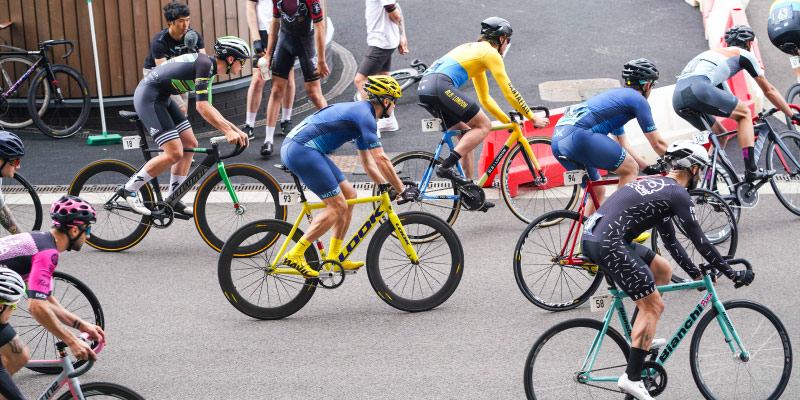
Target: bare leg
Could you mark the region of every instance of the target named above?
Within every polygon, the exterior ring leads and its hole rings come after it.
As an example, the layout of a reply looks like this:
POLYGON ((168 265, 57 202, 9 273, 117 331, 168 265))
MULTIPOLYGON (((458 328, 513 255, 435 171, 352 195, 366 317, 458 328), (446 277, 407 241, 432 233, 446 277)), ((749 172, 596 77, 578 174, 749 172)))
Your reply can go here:
POLYGON ((265 83, 261 74, 259 70, 257 73, 253 73, 251 83, 248 89, 247 96, 247 112, 252 113, 257 113, 261 103, 263 90, 265 83))
MULTIPOLYGON (((145 164, 144 169, 150 177, 155 177, 167 170, 169 167, 182 160, 183 154, 183 146, 181 140, 171 140, 160 146, 165 152, 153 158, 145 164)), ((191 132, 191 130, 187 130, 186 132, 191 132)))
POLYGON ((266 118, 266 125, 273 128, 277 125, 278 114, 280 111, 281 103, 287 87, 288 83, 287 79, 274 76, 272 78, 273 82, 267 107, 266 118))
MULTIPOLYGON (((354 205, 348 205, 346 214, 333 225, 333 238, 340 239, 340 240, 344 238, 351 222, 354 205)), ((340 189, 346 200, 355 199, 357 196, 357 192, 349 182, 346 180, 339 184, 340 189)))
POLYGON ((325 99, 321 89, 321 84, 319 80, 314 81, 305 83, 306 90, 312 103, 315 105, 316 110, 320 110, 328 105, 325 99))
MULTIPOLYGON (((172 166, 171 171, 172 175, 186 176, 189 171, 194 153, 190 152, 182 152, 182 156, 179 161, 172 166)), ((191 128, 180 133, 181 152, 184 148, 191 149, 198 147, 198 143, 193 133, 193 129, 191 128)))
POLYGON ((347 217, 347 211, 348 207, 344 193, 340 193, 335 196, 321 200, 327 205, 322 211, 313 218, 309 228, 302 238, 311 243, 318 239, 334 225, 343 226, 344 222, 347 217))
POLYGON ((354 78, 354 79, 353 83, 357 90, 362 100, 366 100, 366 93, 363 88, 367 80, 367 76, 364 75, 358 72, 354 78))
POLYGON ((295 96, 295 91, 294 70, 289 72, 288 80, 288 84, 286 88, 282 103, 283 108, 287 108, 288 109, 293 107, 294 100, 295 96))
POLYGON ((656 331, 658 321, 664 309, 664 305, 660 294, 657 290, 649 295, 641 299, 634 301, 639 310, 631 333, 632 346, 644 350, 649 350, 656 331))

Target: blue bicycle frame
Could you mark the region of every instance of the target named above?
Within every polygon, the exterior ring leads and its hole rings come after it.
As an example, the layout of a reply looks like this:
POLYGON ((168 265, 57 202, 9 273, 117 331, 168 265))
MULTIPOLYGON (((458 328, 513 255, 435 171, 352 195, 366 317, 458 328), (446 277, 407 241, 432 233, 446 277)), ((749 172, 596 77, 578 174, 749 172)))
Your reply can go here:
MULTIPOLYGON (((422 199, 443 199, 456 200, 460 199, 461 195, 428 195, 426 190, 434 173, 433 165, 430 165, 426 170, 419 184, 419 187, 422 199)), ((453 136, 457 136, 462 134, 462 131, 457 130, 455 131, 444 131, 441 141, 437 147, 433 157, 434 162, 439 159, 444 145, 446 144, 451 152, 454 150, 455 146, 452 139, 453 136)), ((456 165, 458 172, 463 176, 464 172, 459 161, 456 165)))

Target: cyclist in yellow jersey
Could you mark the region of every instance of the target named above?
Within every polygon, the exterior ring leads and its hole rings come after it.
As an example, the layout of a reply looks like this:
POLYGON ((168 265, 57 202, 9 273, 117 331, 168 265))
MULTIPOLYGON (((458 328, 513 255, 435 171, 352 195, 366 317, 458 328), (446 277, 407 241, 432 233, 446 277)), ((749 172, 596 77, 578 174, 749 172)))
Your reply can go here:
POLYGON ((503 56, 509 51, 512 28, 507 20, 497 17, 491 17, 481 22, 481 35, 477 42, 467 43, 457 47, 435 62, 425 73, 418 90, 420 102, 425 103, 441 111, 444 118, 443 122, 448 129, 456 130, 470 129, 460 139, 456 147, 437 170, 437 175, 452 180, 461 185, 470 184, 473 172, 474 158, 473 151, 487 136, 491 128, 491 121, 478 105, 457 88, 469 79, 473 81, 480 103, 499 121, 507 124, 510 120, 490 95, 486 71, 490 71, 510 105, 533 122, 535 127, 542 128, 550 124, 548 119, 535 117, 521 95, 512 85, 505 71, 503 56), (461 175, 453 166, 462 158, 466 177, 461 175))

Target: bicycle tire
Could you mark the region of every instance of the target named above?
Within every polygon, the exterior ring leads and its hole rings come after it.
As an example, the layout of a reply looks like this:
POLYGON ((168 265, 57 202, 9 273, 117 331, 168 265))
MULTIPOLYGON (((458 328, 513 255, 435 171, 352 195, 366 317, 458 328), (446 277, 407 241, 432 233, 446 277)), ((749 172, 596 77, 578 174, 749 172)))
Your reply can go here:
MULTIPOLYGON (((581 266, 565 266, 558 263, 563 257, 561 248, 566 244, 570 249, 573 236, 568 234, 573 222, 579 220, 580 214, 570 210, 556 210, 541 215, 529 224, 522 233, 515 247, 513 261, 514 276, 520 291, 534 305, 549 311, 562 311, 575 308, 587 301, 603 281, 603 272, 595 267, 593 272, 581 266), (526 252, 526 242, 536 243, 538 247, 534 250, 544 249, 545 253, 526 252), (549 222, 555 220, 566 220, 570 222, 553 225, 549 222), (549 291, 553 296, 558 292, 558 299, 544 298, 549 291), (550 258, 548 263, 537 263, 539 259, 550 258), (535 268, 544 267, 532 272, 528 272, 531 265, 535 268), (550 282, 554 283, 552 290, 545 286, 550 282), (557 271, 553 281, 550 280, 553 270, 557 271), (540 291, 537 284, 543 280, 540 291), (554 248, 545 248, 551 243, 554 248), (531 259, 537 259, 537 262, 531 263, 531 259), (573 292, 572 285, 577 286, 573 292), (565 297, 565 286, 568 293, 565 297)), ((580 249, 580 242, 577 242, 576 249, 580 249)))
MULTIPOLYGON (((707 238, 723 256, 734 257, 738 246, 738 228, 733 211, 724 199, 716 193, 703 189, 695 189, 689 192, 695 207, 695 216, 702 229, 707 234, 707 238)), ((676 239, 689 256, 695 265, 706 261, 687 236, 676 217, 672 217, 672 222, 675 229, 676 239)), ((651 249, 667 259, 674 268, 671 281, 675 283, 688 282, 690 279, 671 257, 668 252, 659 247, 659 236, 654 228, 651 235, 651 249)))
MULTIPOLYGON (((286 220, 288 207, 279 205, 279 195, 281 188, 275 179, 267 172, 253 165, 245 164, 235 164, 224 167, 232 185, 240 187, 236 190, 239 203, 239 208, 234 207, 226 187, 218 170, 209 175, 200 185, 195 197, 194 206, 195 225, 201 237, 210 247, 219 252, 232 233, 247 223, 266 218, 272 218, 280 220, 286 220), (242 181, 247 178, 247 182, 242 181)), ((244 253, 250 253, 259 250, 251 247, 239 250, 244 253)))
MULTIPOLYGON (((131 210, 119 209, 118 205, 128 209, 127 204, 124 199, 119 198, 113 203, 108 203, 109 199, 115 195, 116 190, 138 171, 134 167, 123 161, 108 159, 97 161, 86 166, 74 177, 67 194, 78 196, 91 204, 97 213, 97 220, 93 225, 90 238, 85 242, 98 250, 114 252, 125 250, 139 243, 149 231, 151 226, 149 217, 138 214, 131 210)), ((145 205, 150 207, 155 201, 150 183, 142 186, 138 193, 145 205)))
MULTIPOLYGON (((78 279, 68 274, 58 271, 53 271, 53 290, 51 295, 55 297, 63 307, 88 323, 92 323, 104 329, 104 314, 99 302, 89 287, 78 279)), ((27 294, 25 294, 10 320, 10 324, 16 329, 19 336, 30 347, 30 360, 54 360, 59 358, 54 345, 60 340, 38 323, 33 317, 28 310, 27 294)), ((63 370, 59 365, 54 367, 27 367, 28 369, 45 374, 57 374, 63 370)), ((72 358, 73 367, 77 368, 86 363, 86 361, 72 358)), ((98 342, 90 342, 93 349, 97 347, 98 342)), ((73 332, 78 332, 69 328, 73 332)))
MULTIPOLYGON (((767 154, 766 163, 767 169, 774 169, 779 172, 782 172, 780 180, 777 174, 770 179, 770 183, 775 194, 782 205, 795 215, 800 215, 800 192, 796 192, 800 189, 800 170, 792 166, 790 161, 784 157, 782 161, 780 154, 776 161, 776 155, 780 149, 775 142, 771 140, 767 148, 767 154), (785 182, 779 182, 784 174, 789 174, 785 182), (780 186, 787 186, 786 191, 782 190, 780 186)), ((789 149, 796 160, 800 161, 800 134, 789 130, 776 133, 778 137, 789 149)))
MULTIPOLYGON (((7 129, 22 129, 30 126, 33 122, 30 116, 27 106, 27 96, 29 92, 29 81, 26 80, 20 84, 15 91, 8 98, 13 99, 18 105, 12 108, 8 100, 4 101, 0 100, 0 125, 7 129)), ((10 56, 0 58, 0 93, 4 92, 15 84, 29 68, 33 66, 34 62, 27 58, 23 57, 10 56), (15 66, 13 63, 25 64, 15 66)), ((37 112, 41 115, 45 110, 50 97, 50 93, 49 86, 45 84, 44 89, 42 106, 37 112)))
POLYGON ((91 99, 88 86, 85 80, 77 70, 67 65, 62 64, 50 65, 61 92, 64 96, 75 95, 80 96, 80 100, 75 102, 77 106, 70 106, 68 102, 63 102, 57 98, 56 93, 52 93, 47 104, 46 109, 42 115, 38 115, 37 111, 41 105, 37 104, 37 93, 41 85, 52 84, 47 81, 47 69, 43 68, 37 74, 31 84, 28 97, 28 111, 32 118, 34 125, 44 134, 49 137, 58 139, 71 137, 83 127, 88 119, 91 109, 91 99), (80 111, 75 119, 75 109, 79 107, 80 111))
MULTIPOLYGON (((450 180, 437 177, 435 173, 436 166, 444 161, 440 156, 435 163, 431 163, 434 157, 433 153, 421 151, 402 153, 391 160, 397 174, 404 183, 412 182, 420 188, 420 183, 428 167, 432 167, 431 176, 428 186, 423 194, 428 194, 433 196, 444 195, 455 196, 459 193, 450 180)), ((450 225, 454 224, 460 212, 461 206, 461 197, 457 199, 429 199, 393 206, 397 212, 418 211, 430 213, 444 220, 450 225)), ((373 196, 379 196, 377 184, 373 189, 373 196)), ((380 207, 380 203, 373 203, 374 208, 380 207)))
POLYGON ((459 239, 452 227, 443 220, 430 214, 419 212, 405 212, 397 215, 400 220, 408 236, 419 236, 422 229, 436 232, 433 239, 422 241, 410 241, 419 259, 417 263, 411 263, 398 239, 387 243, 389 237, 396 238, 393 224, 383 224, 378 228, 369 244, 367 252, 367 271, 370 283, 380 298, 392 307, 409 312, 417 312, 430 310, 444 303, 456 290, 463 274, 464 262, 463 248, 459 239), (406 291, 408 282, 413 279, 410 291, 406 291), (390 281, 399 276, 399 280, 394 284, 390 281), (418 289, 421 297, 415 297, 418 289), (433 252, 440 252, 428 258, 433 252), (439 287, 433 288, 434 281, 439 287))
MULTIPOLYGON (((84 397, 101 396, 109 396, 120 399, 127 400, 144 400, 144 397, 131 389, 121 385, 107 382, 91 382, 93 383, 81 384, 80 387, 84 397)), ((63 393, 57 400, 66 400, 73 399, 72 393, 63 393)))
POLYGON ((698 188, 709 190, 718 194, 724 199, 730 207, 736 219, 737 223, 740 221, 742 208, 740 201, 736 194, 736 185, 739 181, 736 172, 731 169, 725 164, 718 160, 715 169, 716 182, 708 182, 706 179, 708 172, 708 166, 701 171, 702 180, 698 184, 698 188))
MULTIPOLYGON (((503 198, 511 212, 519 219, 525 223, 529 223, 538 216, 550 211, 561 209, 571 209, 577 204, 580 193, 580 185, 547 187, 539 185, 533 182, 525 182, 516 186, 513 178, 514 168, 530 171, 525 160, 527 156, 521 145, 517 143, 512 147, 507 155, 500 174, 501 190, 503 198)), ((555 161, 550 144, 550 137, 531 137, 527 139, 543 171, 547 182, 558 181, 562 175, 562 167, 555 161), (552 162, 548 166, 545 162, 552 162)), ((552 220, 551 225, 560 222, 559 220, 552 220)))
MULTIPOLYGON (((616 382, 594 382, 594 386, 577 382, 577 375, 575 371, 579 370, 588 354, 593 339, 603 328, 603 322, 592 319, 579 318, 562 322, 548 329, 535 342, 527 356, 523 376, 525 392, 528 399, 546 399, 554 397, 579 399, 596 398, 604 398, 609 389, 618 393, 616 382), (570 334, 568 339, 563 332, 577 328, 585 328, 589 330, 570 334), (545 351, 552 342, 555 353, 549 358, 550 354, 545 351), (567 360, 569 352, 580 356, 572 360, 567 360), (593 395, 588 392, 595 389, 603 395, 593 395), (547 386, 536 388, 538 380, 547 386), (567 390, 567 384, 574 384, 574 390, 567 390), (554 392, 549 397, 546 388, 554 392), (561 368, 565 372, 555 372, 561 368), (548 373, 546 377, 540 374, 548 373), (557 334, 563 334, 557 338, 557 334), (534 373, 537 377, 534 381, 534 373)), ((630 347, 622 335, 609 325, 605 336, 613 340, 603 340, 602 344, 614 342, 621 351, 621 355, 616 355, 616 350, 609 350, 609 345, 600 348, 593 367, 595 371, 603 371, 602 375, 621 376, 626 370, 630 347)))
MULTIPOLYGON (((789 87, 787 91, 786 98, 787 103, 791 104, 800 105, 800 83, 795 83, 789 87)), ((785 119, 788 129, 792 131, 797 132, 798 130, 797 126, 793 123, 789 117, 786 117, 785 119)))
POLYGON ((712 321, 717 321, 718 310, 714 307, 699 321, 693 335, 690 350, 690 364, 693 378, 698 388, 706 399, 728 398, 757 399, 776 399, 780 397, 789 381, 792 367, 792 352, 788 333, 779 318, 770 310, 761 304, 746 300, 724 301, 723 306, 730 315, 732 310, 737 316, 728 319, 736 323, 735 328, 745 348, 750 350, 752 355, 749 361, 741 361, 741 357, 733 358, 729 346, 721 332, 714 339, 701 342, 706 329, 712 321), (704 379, 700 370, 704 360, 713 355, 714 373, 725 378, 713 389, 709 388, 709 381, 704 379), (746 393, 736 378, 742 374, 747 375, 744 379, 753 385, 753 381, 757 381, 756 385, 758 390, 766 386, 767 397, 760 394, 746 393), (765 371, 774 371, 782 366, 782 370, 774 390, 765 381, 754 377, 765 371), (743 308, 751 310, 765 317, 769 323, 761 321, 754 324, 734 310, 743 308), (771 343, 768 347, 767 342, 761 343, 756 340, 763 338, 769 340, 779 337, 779 343, 771 343), (725 361, 733 363, 728 373, 721 372, 725 361), (772 355, 774 366, 765 364, 763 359, 772 355), (763 332, 770 324, 776 329, 775 333, 763 332), (714 349, 710 349, 712 342, 718 345, 714 349), (755 358, 759 363, 749 363, 755 358), (728 391, 726 396, 719 391, 728 391))
MULTIPOLYGON (((265 320, 281 319, 290 316, 304 307, 315 293, 318 279, 305 279, 298 275, 267 274, 267 269, 292 229, 292 225, 282 220, 268 219, 250 223, 237 230, 225 243, 220 253, 218 264, 218 278, 222 291, 226 298, 237 310, 250 317, 265 320), (266 307, 261 303, 264 288, 268 290, 274 287, 278 301, 282 301, 280 294, 282 289, 291 299, 285 303, 273 306, 269 303, 266 307), (257 283, 250 283, 239 289, 237 282, 263 273, 263 276, 255 276, 262 281, 253 290, 252 295, 258 290, 255 303, 241 292, 252 287, 257 283), (246 241, 253 241, 260 244, 260 250, 246 256, 238 256, 234 254, 246 241), (244 271, 244 276, 235 277, 236 271, 244 271), (293 295, 286 288, 296 289, 297 293, 293 295), (272 284, 267 281, 271 276, 272 284)), ((306 261, 314 268, 319 269, 319 258, 314 246, 310 246, 304 254, 306 261)), ((303 232, 298 228, 291 241, 296 243, 302 238, 303 232)), ((267 291, 266 301, 271 302, 273 296, 267 291)))
MULTIPOLYGON (((12 215, 19 225, 18 227, 21 231, 26 232, 33 231, 41 229, 43 217, 43 213, 41 201, 34 187, 19 173, 15 173, 10 186, 7 180, 3 183, 2 194, 3 200, 10 210, 12 215)), ((0 229, 0 237, 8 235, 8 230, 0 229)))

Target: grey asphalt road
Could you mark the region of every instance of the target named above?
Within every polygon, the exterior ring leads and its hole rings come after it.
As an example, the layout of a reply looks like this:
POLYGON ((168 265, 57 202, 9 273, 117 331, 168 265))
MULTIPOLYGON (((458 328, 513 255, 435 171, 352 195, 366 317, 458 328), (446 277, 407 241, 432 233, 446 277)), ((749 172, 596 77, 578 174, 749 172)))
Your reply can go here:
MULTIPOLYGON (((166 231, 151 231, 141 244, 123 253, 103 253, 90 248, 62 255, 59 269, 79 277, 94 290, 105 311, 110 344, 95 367, 81 381, 111 381, 126 385, 151 399, 376 398, 523 398, 522 375, 525 357, 536 338, 554 323, 577 317, 599 318, 584 307, 565 313, 549 313, 532 306, 518 291, 511 268, 511 254, 523 226, 501 203, 488 214, 463 213, 456 225, 467 259, 460 287, 446 303, 433 311, 411 315, 391 308, 377 297, 363 274, 349 278, 343 287, 332 291, 320 290, 303 310, 282 321, 256 321, 241 314, 226 302, 217 282, 217 254, 203 243, 190 222, 178 221, 166 231)), ((544 81, 579 78, 618 77, 621 64, 632 58, 649 57, 660 66, 663 84, 671 84, 686 62, 705 48, 699 11, 678 0, 572 1, 555 2, 542 0, 521 3, 464 0, 432 2, 408 1, 403 3, 412 54, 394 59, 397 67, 417 58, 430 62, 453 47, 475 37, 479 20, 492 15, 506 16, 516 27, 507 67, 513 82, 532 105, 538 103, 537 84, 544 81)), ((739 254, 753 260, 758 277, 754 286, 734 291, 728 281, 719 285, 722 298, 753 298, 777 312, 797 344, 800 319, 795 311, 794 239, 800 220, 786 211, 772 195, 766 195, 757 208, 743 212, 739 254)), ((93 160, 109 157, 138 161, 140 155, 113 147, 89 147, 81 140, 52 141, 38 137, 25 137, 29 151, 22 172, 36 184, 67 184, 80 167, 93 160)), ((417 127, 425 112, 416 107, 413 89, 398 108, 402 131, 385 135, 384 144, 391 152, 432 148, 439 136, 419 133, 417 127)), ((337 40, 360 61, 366 47, 361 0, 338 0, 329 12, 337 25, 337 40)), ((684 343, 668 366, 669 387, 660 399, 691 399, 700 397, 688 369, 688 343, 684 343)), ((694 293, 670 296, 657 336, 669 337, 697 298, 694 293)), ((17 379, 28 397, 39 394, 50 382, 48 377, 22 370, 17 379)), ((252 149, 235 161, 251 162, 269 169, 273 161, 261 162, 252 149)), ((800 392, 800 384, 795 377, 786 392, 788 399, 800 392)), ((765 63, 791 78, 790 69, 765 63)), ((347 101, 354 93, 349 89, 335 101, 347 101)), ((359 208, 354 220, 364 219, 367 210, 359 208)), ((365 258, 365 245, 356 252, 355 259, 365 258)), ((750 2, 755 9, 768 2, 750 2)), ((491 93, 503 104, 497 88, 491 93)))

